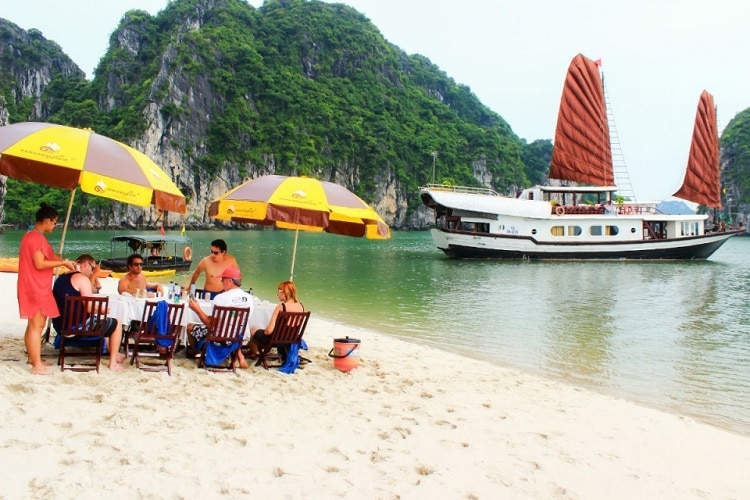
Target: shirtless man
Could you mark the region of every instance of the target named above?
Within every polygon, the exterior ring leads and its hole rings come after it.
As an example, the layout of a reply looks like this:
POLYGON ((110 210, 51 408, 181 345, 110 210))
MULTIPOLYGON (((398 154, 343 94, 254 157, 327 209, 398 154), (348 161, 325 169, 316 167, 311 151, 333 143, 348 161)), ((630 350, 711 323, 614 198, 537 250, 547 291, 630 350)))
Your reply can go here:
POLYGON ((118 284, 118 293, 122 294, 125 293, 135 296, 138 289, 146 291, 146 297, 154 297, 156 292, 161 292, 163 296, 163 289, 161 285, 157 283, 147 283, 146 276, 142 273, 143 257, 139 254, 132 254, 127 259, 128 272, 120 280, 118 284))
POLYGON ((227 244, 223 239, 218 239, 211 242, 210 250, 211 254, 200 261, 191 278, 188 287, 196 283, 202 273, 205 272, 205 282, 203 288, 204 292, 210 292, 210 299, 212 299, 219 293, 223 292, 223 287, 221 277, 225 269, 230 266, 240 268, 234 256, 227 253, 227 244))

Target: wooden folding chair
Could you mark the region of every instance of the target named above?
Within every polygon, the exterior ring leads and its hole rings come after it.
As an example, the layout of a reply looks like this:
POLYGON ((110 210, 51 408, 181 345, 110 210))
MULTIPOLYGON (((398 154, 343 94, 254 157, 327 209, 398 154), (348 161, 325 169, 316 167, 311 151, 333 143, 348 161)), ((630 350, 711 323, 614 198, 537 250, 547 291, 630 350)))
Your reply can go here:
POLYGON ((268 343, 263 345, 259 345, 259 354, 255 366, 263 366, 266 370, 270 367, 277 367, 281 366, 281 358, 278 352, 279 347, 287 347, 293 344, 297 344, 301 346, 301 342, 311 313, 310 311, 300 312, 295 312, 283 311, 278 314, 274 328, 268 343), (273 359, 279 360, 279 365, 269 365, 267 361, 273 359), (276 353, 271 353, 272 348, 276 348, 276 353))
POLYGON ((138 368, 145 371, 167 371, 171 377, 172 362, 179 340, 179 335, 181 331, 185 303, 167 303, 167 315, 168 329, 164 334, 159 334, 152 325, 149 325, 149 321, 153 316, 159 304, 159 301, 147 301, 138 329, 133 333, 133 351, 131 362, 138 368), (151 359, 158 359, 159 363, 141 363, 141 357, 151 359), (164 359, 164 365, 160 362, 164 359))
MULTIPOLYGON (((63 319, 59 348, 58 362, 63 372, 67 369, 74 371, 87 371, 96 370, 99 374, 102 352, 105 344, 105 340, 100 331, 107 318, 108 303, 109 298, 105 296, 73 296, 67 295, 64 306, 63 319), (66 357, 91 357, 95 356, 95 365, 65 365, 66 357)), ((111 346, 116 350, 120 346, 111 346)))
POLYGON ((215 372, 224 371, 231 371, 236 374, 236 369, 238 353, 242 346, 243 338, 249 318, 250 309, 245 307, 214 306, 211 318, 211 323, 208 329, 208 333, 202 346, 199 367, 215 372), (212 358, 216 355, 220 356, 225 352, 229 354, 214 362, 207 358, 212 358), (225 366, 228 359, 230 366, 225 366), (207 353, 212 355, 207 357, 207 353))

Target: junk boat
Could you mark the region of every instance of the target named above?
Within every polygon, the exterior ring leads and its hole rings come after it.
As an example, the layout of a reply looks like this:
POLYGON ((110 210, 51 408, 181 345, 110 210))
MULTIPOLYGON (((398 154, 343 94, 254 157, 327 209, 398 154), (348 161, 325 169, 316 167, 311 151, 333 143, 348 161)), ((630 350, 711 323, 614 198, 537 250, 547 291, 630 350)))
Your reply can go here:
MULTIPOLYGON (((730 237, 744 232, 719 225, 708 225, 708 214, 670 215, 659 212, 656 203, 640 203, 617 196, 603 84, 597 63, 580 54, 571 61, 562 95, 549 178, 560 180, 559 185, 537 186, 522 190, 516 198, 498 195, 493 189, 431 184, 420 189, 421 201, 435 212, 435 227, 431 231, 435 245, 451 258, 544 259, 707 259, 730 237)), ((700 96, 687 168, 682 186, 674 196, 711 208, 721 209, 719 142, 713 97, 705 90, 700 96)))

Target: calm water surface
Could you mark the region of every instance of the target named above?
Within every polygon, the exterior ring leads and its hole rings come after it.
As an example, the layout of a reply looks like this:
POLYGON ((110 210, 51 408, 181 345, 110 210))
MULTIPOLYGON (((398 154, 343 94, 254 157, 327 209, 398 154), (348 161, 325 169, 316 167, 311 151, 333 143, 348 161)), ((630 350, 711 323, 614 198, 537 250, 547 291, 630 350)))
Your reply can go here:
MULTIPOLYGON (((426 344, 562 380, 660 409, 692 415, 697 418, 750 436, 750 238, 732 238, 706 262, 543 262, 463 261, 447 259, 433 247, 429 234, 424 232, 395 233, 390 241, 380 242, 312 233, 300 233, 295 279, 306 307, 329 319, 373 329, 417 343, 426 344)), ((257 296, 273 300, 277 283, 288 278, 294 235, 291 231, 191 232, 196 259, 206 255, 211 239, 225 238, 257 296)), ((84 250, 99 258, 109 255, 109 239, 115 232, 68 231, 65 255, 73 258, 84 250)), ((15 256, 22 231, 7 231, 0 238, 0 256, 15 256)), ((60 234, 56 231, 50 239, 57 249, 60 234)), ((177 277, 184 284, 188 273, 177 277)))

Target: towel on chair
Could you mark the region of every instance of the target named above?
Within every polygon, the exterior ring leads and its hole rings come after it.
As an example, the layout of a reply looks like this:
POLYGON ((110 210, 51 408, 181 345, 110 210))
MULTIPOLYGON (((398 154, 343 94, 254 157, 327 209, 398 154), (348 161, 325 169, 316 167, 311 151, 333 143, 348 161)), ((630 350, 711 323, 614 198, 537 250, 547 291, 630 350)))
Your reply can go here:
MULTIPOLYGON (((295 343, 290 345, 287 354, 286 358, 282 366, 279 367, 279 371, 283 373, 289 374, 293 373, 298 368, 300 363, 299 358, 299 351, 300 345, 295 343)), ((301 339, 301 348, 307 351, 308 347, 304 339, 301 339)))
MULTIPOLYGON (((168 305, 167 301, 159 301, 157 304, 154 312, 148 320, 147 327, 147 332, 151 334, 164 335, 169 335, 170 327, 168 315, 168 305)), ((167 339, 161 339, 159 338, 155 340, 157 344, 162 347, 168 347, 173 344, 173 340, 167 339)))
POLYGON ((217 342, 210 342, 206 347, 206 356, 204 361, 206 365, 213 366, 217 366, 224 362, 231 354, 239 348, 240 343, 232 343, 229 345, 221 345, 217 342))

